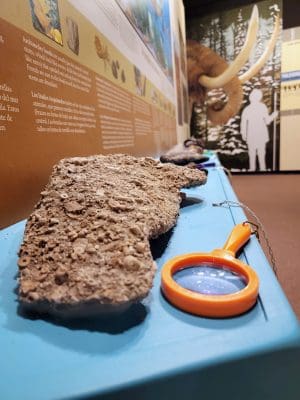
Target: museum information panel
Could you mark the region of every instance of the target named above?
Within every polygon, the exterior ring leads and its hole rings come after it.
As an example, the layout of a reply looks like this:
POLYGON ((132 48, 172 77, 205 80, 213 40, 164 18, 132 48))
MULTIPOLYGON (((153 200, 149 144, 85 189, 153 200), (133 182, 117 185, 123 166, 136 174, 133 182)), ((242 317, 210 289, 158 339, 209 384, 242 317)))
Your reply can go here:
POLYGON ((149 2, 92 0, 88 2, 83 1, 33 0, 24 1, 12 0, 1 5, 0 18, 0 183, 1 190, 0 203, 0 226, 5 226, 27 215, 47 180, 52 167, 60 158, 101 153, 105 154, 118 152, 140 155, 158 156, 177 142, 177 125, 176 76, 173 66, 173 2, 165 0, 156 4, 149 2))

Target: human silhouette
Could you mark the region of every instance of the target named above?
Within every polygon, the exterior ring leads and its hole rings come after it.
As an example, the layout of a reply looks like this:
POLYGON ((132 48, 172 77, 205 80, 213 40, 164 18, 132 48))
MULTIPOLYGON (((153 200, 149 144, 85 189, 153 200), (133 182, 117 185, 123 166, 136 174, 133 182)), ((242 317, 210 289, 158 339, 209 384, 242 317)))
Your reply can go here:
POLYGON ((259 166, 259 170, 266 170, 265 156, 266 152, 266 144, 269 140, 269 135, 267 126, 278 116, 278 112, 276 111, 269 115, 266 105, 261 101, 263 96, 262 91, 258 89, 253 89, 249 96, 250 103, 243 111, 241 115, 241 134, 243 138, 247 143, 248 147, 249 161, 249 170, 254 172, 256 165, 256 153, 258 156, 259 166))

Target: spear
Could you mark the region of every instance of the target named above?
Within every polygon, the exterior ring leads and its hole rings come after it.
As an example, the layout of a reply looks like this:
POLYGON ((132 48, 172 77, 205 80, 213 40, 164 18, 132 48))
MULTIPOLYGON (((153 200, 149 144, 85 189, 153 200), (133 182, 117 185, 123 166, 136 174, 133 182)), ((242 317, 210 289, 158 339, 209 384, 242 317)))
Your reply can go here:
MULTIPOLYGON (((273 121, 273 171, 275 170, 276 156, 276 117, 273 121)), ((274 112, 276 112, 277 98, 277 93, 275 88, 274 97, 274 112)))

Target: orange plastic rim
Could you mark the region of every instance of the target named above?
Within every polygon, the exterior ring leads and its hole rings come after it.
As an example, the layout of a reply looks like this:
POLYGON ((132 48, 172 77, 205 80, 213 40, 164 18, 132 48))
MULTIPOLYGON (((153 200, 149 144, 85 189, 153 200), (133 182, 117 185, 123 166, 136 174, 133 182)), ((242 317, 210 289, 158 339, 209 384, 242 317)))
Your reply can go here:
POLYGON ((219 318, 230 317, 241 314, 253 307, 257 300, 259 285, 259 280, 255 271, 247 265, 225 252, 217 251, 218 254, 210 253, 194 253, 178 256, 168 261, 164 266, 161 273, 161 284, 162 290, 166 298, 174 305, 178 308, 190 313, 207 317, 219 318), (189 266, 202 263, 210 263, 212 267, 216 267, 223 266, 227 267, 232 271, 244 277, 247 283, 246 287, 240 291, 232 294, 220 295, 208 295, 197 293, 182 287, 173 279, 173 275, 178 271, 189 266))

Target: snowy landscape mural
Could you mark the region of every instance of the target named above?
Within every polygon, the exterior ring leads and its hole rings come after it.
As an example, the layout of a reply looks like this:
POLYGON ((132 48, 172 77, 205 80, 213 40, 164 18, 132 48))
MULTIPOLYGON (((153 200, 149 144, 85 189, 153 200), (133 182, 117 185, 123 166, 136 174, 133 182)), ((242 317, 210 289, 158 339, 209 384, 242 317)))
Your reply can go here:
MULTIPOLYGON (((280 122, 277 112, 280 108, 281 37, 279 33, 273 51, 261 69, 250 79, 243 83, 243 96, 242 105, 238 113, 222 125, 213 125, 207 117, 207 108, 210 103, 215 100, 226 102, 226 95, 222 89, 213 89, 208 91, 204 102, 194 106, 191 122, 191 132, 193 136, 202 137, 205 142, 206 148, 216 150, 223 165, 233 171, 267 171, 278 170, 279 156, 280 122), (261 131, 267 132, 263 146, 264 153, 250 149, 250 143, 245 130, 241 130, 241 117, 245 108, 249 106, 251 102, 249 97, 254 89, 261 91, 260 108, 264 103, 267 115, 272 117, 263 119, 264 123, 264 130, 258 129, 256 134, 260 135, 261 131)), ((250 17, 254 4, 248 6, 218 13, 198 19, 193 20, 188 24, 187 37, 215 51, 230 64, 240 52, 244 44, 250 17)), ((268 0, 257 3, 259 14, 259 28, 254 48, 251 53, 248 61, 238 74, 243 75, 261 56, 265 50, 272 34, 275 16, 279 16, 281 25, 281 12, 282 6, 281 1, 268 0)), ((257 135, 257 139, 261 144, 261 137, 257 135)))

